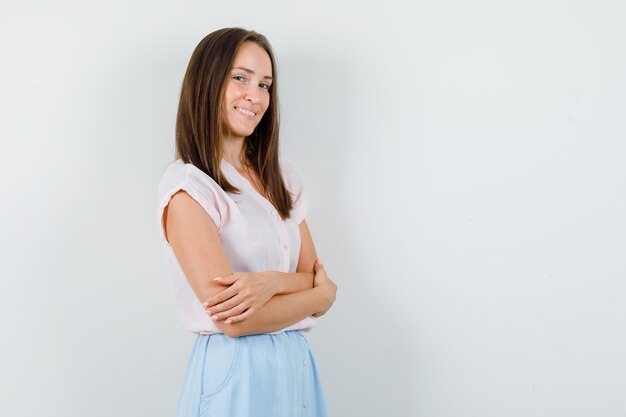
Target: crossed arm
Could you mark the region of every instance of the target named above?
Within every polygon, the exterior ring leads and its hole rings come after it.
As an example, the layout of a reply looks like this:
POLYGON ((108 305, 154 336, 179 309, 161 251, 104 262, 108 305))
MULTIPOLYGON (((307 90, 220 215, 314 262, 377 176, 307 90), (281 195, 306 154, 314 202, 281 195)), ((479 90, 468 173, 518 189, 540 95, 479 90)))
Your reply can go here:
MULTIPOLYGON (((334 303, 334 293, 332 285, 314 285, 314 264, 317 257, 311 236, 305 221, 300 224, 301 242, 301 251, 296 273, 283 273, 275 271, 265 271, 256 275, 264 277, 265 294, 275 293, 257 311, 244 320, 230 323, 217 319, 214 320, 217 327, 228 336, 233 337, 277 331, 312 315, 325 312, 334 303)), ((182 189, 173 195, 163 214, 164 229, 169 242, 182 270, 199 300, 203 302, 220 294, 227 295, 224 285, 214 280, 213 277, 226 277, 234 274, 220 240, 216 225, 200 205, 182 189)))

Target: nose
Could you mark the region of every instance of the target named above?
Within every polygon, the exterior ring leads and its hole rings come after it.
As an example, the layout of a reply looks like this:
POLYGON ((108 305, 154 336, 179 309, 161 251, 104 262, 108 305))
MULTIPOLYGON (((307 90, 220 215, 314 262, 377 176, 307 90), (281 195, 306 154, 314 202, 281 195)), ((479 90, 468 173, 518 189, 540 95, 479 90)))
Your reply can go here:
POLYGON ((253 88, 252 89, 248 89, 246 93, 245 99, 254 103, 258 103, 260 100, 258 92, 253 88))

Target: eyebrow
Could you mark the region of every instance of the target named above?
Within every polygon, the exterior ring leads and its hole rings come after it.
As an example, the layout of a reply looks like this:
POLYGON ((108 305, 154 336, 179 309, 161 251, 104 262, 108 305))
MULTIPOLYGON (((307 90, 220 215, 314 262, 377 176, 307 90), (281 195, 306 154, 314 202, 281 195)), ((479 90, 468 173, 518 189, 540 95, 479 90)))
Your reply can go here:
MULTIPOLYGON (((251 74, 255 74, 253 70, 243 67, 234 67, 233 70, 236 69, 240 69, 245 71, 251 74)), ((270 76, 267 76, 267 75, 262 78, 271 80, 274 79, 270 76)))

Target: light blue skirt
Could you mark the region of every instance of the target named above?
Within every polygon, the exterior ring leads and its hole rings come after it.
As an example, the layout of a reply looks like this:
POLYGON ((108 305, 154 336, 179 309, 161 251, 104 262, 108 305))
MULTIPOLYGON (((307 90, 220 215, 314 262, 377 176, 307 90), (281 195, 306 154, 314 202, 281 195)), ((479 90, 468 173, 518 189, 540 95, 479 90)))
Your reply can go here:
POLYGON ((231 338, 221 333, 206 335, 198 335, 191 352, 176 406, 176 417, 327 417, 326 403, 313 355, 305 335, 298 329, 275 334, 261 334, 231 338))

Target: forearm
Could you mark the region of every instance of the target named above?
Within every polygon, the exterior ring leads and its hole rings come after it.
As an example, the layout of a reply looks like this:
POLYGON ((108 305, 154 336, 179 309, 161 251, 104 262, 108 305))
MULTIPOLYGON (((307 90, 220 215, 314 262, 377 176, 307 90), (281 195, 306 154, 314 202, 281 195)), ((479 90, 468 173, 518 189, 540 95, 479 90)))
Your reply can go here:
POLYGON ((289 294, 311 289, 313 288, 314 274, 313 272, 297 272, 289 273, 272 270, 264 272, 276 279, 278 292, 275 294, 289 294))
POLYGON ((323 310, 329 301, 327 294, 321 286, 289 294, 282 294, 273 296, 267 303, 251 316, 242 321, 228 324, 223 321, 219 321, 219 328, 231 337, 236 337, 254 334, 269 333, 285 328, 312 315, 321 310, 323 310))

